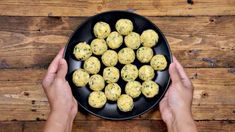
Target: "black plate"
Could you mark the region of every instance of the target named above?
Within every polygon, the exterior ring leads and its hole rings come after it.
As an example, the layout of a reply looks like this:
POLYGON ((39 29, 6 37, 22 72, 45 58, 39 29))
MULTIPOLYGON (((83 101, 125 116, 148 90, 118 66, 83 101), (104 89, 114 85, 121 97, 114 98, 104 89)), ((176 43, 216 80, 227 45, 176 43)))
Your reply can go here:
MULTIPOLYGON (((124 11, 110 11, 108 12, 101 13, 90 18, 80 25, 71 37, 67 45, 64 56, 68 64, 68 68, 67 79, 72 89, 73 94, 76 99, 81 107, 90 113, 95 115, 106 119, 117 120, 121 120, 133 118, 146 112, 158 104, 164 95, 168 88, 170 81, 170 77, 168 71, 169 64, 172 62, 172 58, 169 46, 167 41, 163 34, 158 27, 151 22, 147 19, 142 16, 130 12, 124 11), (168 62, 168 68, 164 71, 156 71, 155 81, 159 84, 160 88, 158 95, 151 99, 146 98, 142 95, 136 99, 134 99, 134 107, 132 111, 127 113, 121 112, 117 107, 116 102, 107 102, 103 108, 99 109, 95 109, 89 106, 88 101, 88 96, 91 91, 88 85, 82 88, 79 88, 74 85, 72 81, 72 74, 74 70, 80 68, 83 62, 77 61, 73 54, 73 50, 75 46, 78 42, 84 42, 90 43, 95 37, 93 33, 93 28, 96 22, 102 21, 106 22, 111 25, 111 30, 114 31, 115 29, 115 24, 117 20, 123 18, 129 19, 133 22, 134 26, 134 31, 140 34, 147 29, 152 29, 156 31, 159 36, 159 40, 158 44, 154 48, 155 54, 162 54, 166 57, 168 62)), ((124 93, 124 88, 126 83, 120 79, 117 83, 122 87, 122 93, 124 93)), ((133 63, 139 68, 142 64, 137 60, 133 63)), ((120 70, 124 66, 119 63, 115 66, 120 70)), ((104 67, 102 64, 99 74, 103 75, 102 74, 104 67)), ((124 43, 121 48, 125 47, 124 43)))

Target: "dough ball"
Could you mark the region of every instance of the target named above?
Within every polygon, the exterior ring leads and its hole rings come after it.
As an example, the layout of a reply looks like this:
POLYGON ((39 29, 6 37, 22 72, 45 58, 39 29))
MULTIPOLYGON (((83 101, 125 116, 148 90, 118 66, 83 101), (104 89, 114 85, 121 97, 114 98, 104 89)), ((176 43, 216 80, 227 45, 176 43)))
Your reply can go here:
POLYGON ((137 59, 142 63, 148 63, 151 59, 153 56, 153 50, 151 48, 147 47, 142 47, 138 49, 137 52, 137 59))
POLYGON ((127 94, 133 98, 136 98, 140 96, 142 87, 141 83, 137 81, 130 81, 126 84, 125 89, 126 94, 127 94))
POLYGON ((107 50, 102 56, 101 58, 104 65, 107 66, 115 66, 117 64, 118 60, 118 54, 113 50, 107 50))
POLYGON ((73 53, 78 60, 85 60, 89 58, 92 54, 91 47, 85 42, 81 42, 77 44, 74 49, 73 53))
POLYGON ((153 68, 155 70, 163 70, 167 67, 167 63, 166 58, 162 55, 155 55, 151 60, 150 64, 153 68))
POLYGON ((123 39, 122 34, 121 36, 118 32, 114 31, 110 33, 106 40, 108 45, 111 49, 115 49, 119 48, 122 44, 123 43, 123 39))
POLYGON ((118 53, 118 59, 121 64, 129 64, 133 62, 134 62, 135 58, 135 54, 133 50, 134 49, 128 48, 125 48, 121 49, 118 53))
POLYGON ((117 82, 120 76, 119 70, 115 67, 106 67, 103 72, 103 76, 105 81, 108 83, 112 83, 117 82))
POLYGON ((147 65, 142 66, 139 70, 139 78, 144 81, 148 80, 152 80, 153 79, 155 75, 154 70, 151 66, 147 65))
POLYGON ((116 83, 112 83, 108 84, 105 88, 105 94, 107 99, 112 101, 116 101, 119 97, 121 94, 121 90, 120 86, 116 83))
POLYGON ((132 32, 126 36, 124 40, 127 47, 134 49, 140 48, 139 47, 141 43, 140 39, 140 35, 139 34, 135 32, 132 32))
POLYGON ((104 39, 105 38, 110 34, 111 30, 111 29, 108 23, 102 22, 97 22, 94 27, 93 32, 94 30, 94 35, 98 38, 104 39))
POLYGON ((88 73, 83 69, 78 69, 76 70, 75 70, 72 76, 72 80, 75 85, 79 87, 85 86, 88 82, 89 81, 89 77, 90 77, 88 73))
POLYGON ((128 82, 129 81, 134 81, 138 76, 138 70, 136 66, 132 64, 128 64, 124 66, 121 70, 121 76, 123 79, 124 80, 128 82))
POLYGON ((88 102, 91 107, 96 108, 101 108, 105 105, 107 100, 105 94, 103 92, 99 91, 95 91, 91 92, 88 98, 88 102))
POLYGON ((149 80, 144 82, 143 81, 141 92, 142 90, 143 95, 148 98, 151 98, 158 94, 159 90, 159 88, 158 84, 153 81, 149 80))
POLYGON ((133 23, 128 19, 119 19, 116 23, 115 27, 118 32, 122 35, 127 35, 132 32, 133 28, 133 23))
POLYGON ((96 55, 102 55, 108 48, 106 44, 106 41, 103 39, 94 39, 91 43, 91 48, 92 52, 96 55))
POLYGON ((151 29, 147 29, 149 30, 145 30, 141 35, 141 44, 142 42, 143 46, 148 47, 152 47, 156 45, 158 41, 159 37, 157 33, 153 30, 151 29))
POLYGON ((98 74, 94 74, 96 75, 92 75, 89 80, 89 85, 91 90, 97 91, 102 90, 105 86, 105 82, 102 76, 98 74))
POLYGON ((91 56, 91 57, 86 60, 85 60, 84 64, 84 68, 87 72, 91 74, 95 74, 99 72, 100 70, 101 65, 99 60, 98 59, 98 58, 91 56))
POLYGON ((128 95, 124 94, 122 95, 121 95, 117 101, 117 105, 120 110, 120 111, 127 112, 131 111, 133 109, 134 105, 133 99, 128 95))

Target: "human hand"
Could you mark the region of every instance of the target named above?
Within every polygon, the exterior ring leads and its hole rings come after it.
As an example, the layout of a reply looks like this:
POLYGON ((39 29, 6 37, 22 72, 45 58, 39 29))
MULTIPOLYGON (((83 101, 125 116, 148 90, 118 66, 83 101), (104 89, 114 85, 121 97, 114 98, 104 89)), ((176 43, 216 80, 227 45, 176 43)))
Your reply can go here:
POLYGON ((62 58, 64 49, 63 47, 51 63, 46 74, 46 75, 43 80, 42 85, 45 93, 48 99, 50 106, 50 111, 51 109, 46 125, 44 131, 71 131, 72 123, 74 118, 75 118, 77 111, 77 103, 75 99, 72 94, 71 89, 68 83, 65 78, 68 69, 66 61, 62 58))
POLYGON ((164 97, 160 103, 160 110, 163 121, 167 124, 168 131, 172 131, 174 132, 178 131, 183 132, 188 132, 188 131, 192 132, 197 131, 196 126, 193 120, 192 116, 191 107, 193 95, 193 86, 190 80, 186 74, 183 68, 176 58, 174 56, 173 61, 173 62, 170 66, 169 71, 172 83, 171 84, 167 92, 164 97))

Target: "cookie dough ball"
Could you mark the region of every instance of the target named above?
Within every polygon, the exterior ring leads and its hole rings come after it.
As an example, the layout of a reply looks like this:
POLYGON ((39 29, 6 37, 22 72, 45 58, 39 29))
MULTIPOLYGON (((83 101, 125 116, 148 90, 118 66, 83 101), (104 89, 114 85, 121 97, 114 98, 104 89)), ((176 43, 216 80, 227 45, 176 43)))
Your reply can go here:
POLYGON ((144 81, 148 80, 152 80, 153 79, 155 75, 154 70, 151 66, 147 65, 142 66, 139 70, 139 78, 144 81))
POLYGON ((89 83, 88 83, 90 87, 91 90, 97 91, 102 90, 105 86, 105 82, 102 76, 98 74, 94 75, 92 75, 89 80, 89 83))
POLYGON ((107 66, 115 66, 117 64, 118 60, 118 54, 113 50, 108 50, 102 55, 101 59, 104 65, 107 66))
POLYGON ((115 49, 119 48, 122 44, 123 43, 123 39, 122 34, 121 36, 118 32, 114 31, 115 32, 111 32, 107 38, 106 40, 108 45, 111 49, 115 49))
POLYGON ((155 55, 151 60, 150 64, 153 68, 155 70, 163 70, 167 67, 167 63, 166 58, 162 55, 155 55))
POLYGON ((85 60, 84 64, 84 68, 87 72, 91 74, 95 74, 99 72, 100 70, 101 65, 99 60, 98 59, 98 58, 91 56, 93 57, 91 57, 86 60, 85 60))
POLYGON ((89 77, 90 77, 88 73, 83 69, 79 69, 75 71, 74 72, 72 76, 72 80, 75 85, 79 87, 85 86, 88 82, 89 81, 89 77))
POLYGON ((118 59, 121 64, 129 64, 133 62, 134 62, 135 58, 135 54, 133 50, 134 49, 128 48, 125 48, 121 49, 118 53, 118 59))
POLYGON ((75 57, 79 60, 85 60, 89 58, 92 54, 91 47, 85 42, 81 42, 77 44, 74 49, 73 53, 75 57))
POLYGON ((124 66, 121 70, 121 76, 123 79, 124 80, 128 82, 129 81, 134 81, 138 76, 138 70, 136 66, 132 64, 128 64, 124 66))
POLYGON ((150 80, 148 81, 143 82, 141 92, 142 90, 143 95, 148 98, 151 98, 158 94, 159 90, 159 88, 158 84, 153 81, 150 80))
POLYGON ((105 94, 107 99, 112 101, 116 101, 119 97, 121 94, 121 90, 120 86, 116 83, 112 83, 108 84, 105 88, 105 94))
POLYGON ((100 91, 94 91, 91 93, 90 94, 88 98, 88 102, 91 107, 96 108, 101 108, 105 105, 107 101, 106 97, 104 93, 100 91))
POLYGON ((133 28, 133 23, 128 19, 119 19, 116 23, 115 27, 118 32, 122 35, 127 35, 132 32, 133 28))
POLYGON ((133 99, 128 95, 124 94, 122 95, 121 95, 117 101, 117 105, 120 111, 127 112, 131 111, 133 109, 134 105, 133 99))
POLYGON ((103 76, 104 80, 108 83, 112 83, 117 82, 120 76, 119 70, 115 67, 106 67, 103 72, 103 76))
POLYGON ((141 35, 141 44, 142 42, 143 46, 148 47, 152 47, 156 45, 158 41, 159 37, 157 33, 153 30, 151 29, 147 29, 149 30, 145 30, 141 35))
POLYGON ((91 43, 91 48, 92 52, 96 55, 102 55, 108 48, 106 44, 106 41, 103 39, 94 39, 91 43))
POLYGON ((97 22, 94 27, 93 29, 94 33, 94 35, 98 38, 105 38, 110 34, 111 30, 110 26, 108 26, 110 25, 104 22, 97 22))
POLYGON ((137 81, 131 81, 127 83, 125 87, 125 93, 132 97, 132 98, 136 98, 140 96, 142 87, 141 83, 137 81))
POLYGON ((140 35, 139 34, 135 32, 132 32, 126 36, 124 40, 127 47, 134 49, 140 48, 139 47, 141 43, 140 39, 140 35))
POLYGON ((153 50, 151 48, 147 47, 142 47, 138 49, 137 52, 137 59, 142 63, 148 63, 151 59, 153 56, 153 50))

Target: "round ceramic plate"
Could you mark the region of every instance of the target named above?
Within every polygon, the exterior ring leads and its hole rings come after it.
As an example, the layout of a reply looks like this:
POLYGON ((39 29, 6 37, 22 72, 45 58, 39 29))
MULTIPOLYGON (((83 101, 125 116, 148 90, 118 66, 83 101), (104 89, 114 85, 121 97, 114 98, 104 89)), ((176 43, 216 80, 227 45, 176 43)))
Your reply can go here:
MULTIPOLYGON (((146 112, 158 104, 164 95, 168 88, 170 82, 170 78, 168 70, 169 65, 172 61, 172 58, 169 46, 167 41, 163 34, 157 26, 150 21, 144 17, 130 12, 124 11, 111 11, 98 14, 89 18, 83 23, 79 26, 71 37, 69 41, 65 50, 64 57, 68 64, 68 71, 66 79, 67 79, 71 87, 74 96, 81 107, 90 113, 95 115, 106 119, 117 120, 121 120, 133 118, 142 114, 146 112), (89 45, 95 37, 93 33, 93 28, 96 23, 100 21, 104 21, 110 25, 112 31, 116 30, 115 29, 115 23, 122 18, 130 19, 133 23, 134 27, 134 32, 141 34, 144 30, 148 29, 152 29, 156 31, 159 36, 159 40, 155 47, 153 47, 154 54, 162 54, 166 57, 168 64, 166 70, 162 71, 155 71, 155 76, 154 78, 155 82, 159 84, 159 93, 153 98, 149 99, 145 98, 142 94, 138 98, 134 99, 134 107, 132 111, 128 112, 121 112, 118 108, 116 102, 111 102, 107 101, 107 102, 103 108, 97 109, 90 107, 88 103, 88 97, 91 91, 88 85, 79 88, 74 85, 72 81, 72 75, 75 70, 80 68, 83 66, 83 62, 76 59, 73 54, 73 50, 76 44, 80 42, 87 42, 89 45)), ((122 89, 122 93, 126 93, 124 90, 126 82, 121 79, 116 83, 118 83, 122 89)), ((133 64, 140 68, 143 64, 136 59, 133 64)), ((102 75, 103 69, 106 67, 102 64, 99 74, 102 75)), ((120 71, 123 65, 119 63, 116 66, 120 71)), ((124 43, 120 48, 116 50, 118 52, 121 48, 126 47, 124 43)), ((143 82, 138 78, 136 79, 141 82, 143 82)), ((98 57, 100 60, 100 56, 95 56, 98 57)))

